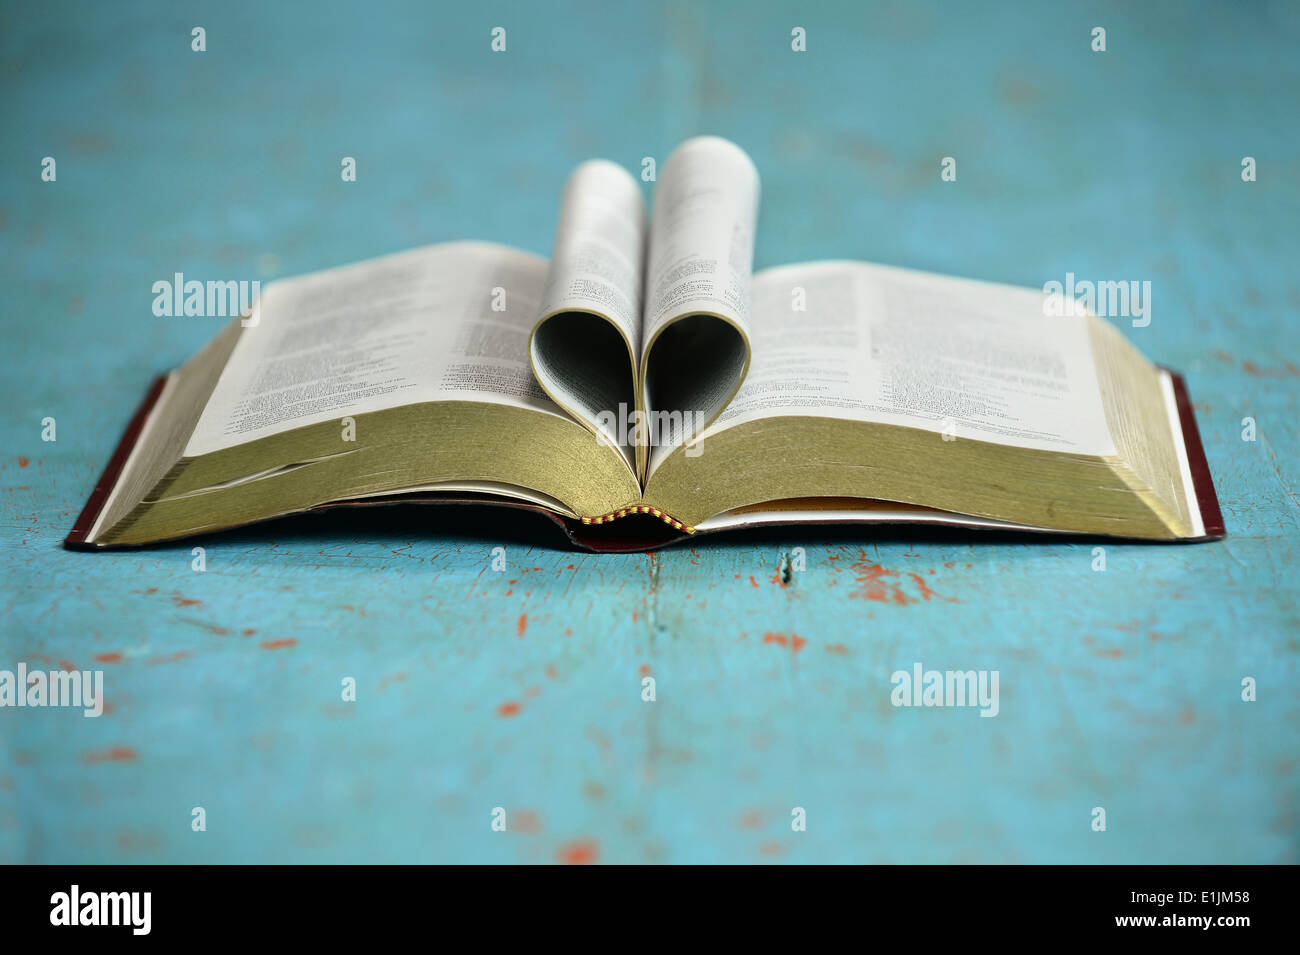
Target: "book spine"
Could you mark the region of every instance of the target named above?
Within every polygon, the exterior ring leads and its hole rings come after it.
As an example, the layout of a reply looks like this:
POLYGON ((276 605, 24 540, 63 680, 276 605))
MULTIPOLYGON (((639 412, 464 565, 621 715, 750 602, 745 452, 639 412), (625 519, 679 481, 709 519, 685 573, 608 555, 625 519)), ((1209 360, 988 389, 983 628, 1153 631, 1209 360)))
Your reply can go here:
POLYGON ((580 518, 582 523, 588 525, 597 525, 607 523, 629 515, 640 514, 653 515, 672 527, 687 534, 695 534, 695 528, 675 519, 659 509, 645 505, 634 505, 597 516, 584 516, 580 518))
POLYGON ((71 530, 64 541, 64 546, 70 549, 93 549, 95 545, 88 542, 88 536, 111 491, 120 477, 127 459, 142 431, 150 413, 162 392, 167 380, 167 375, 159 375, 153 381, 145 398, 137 409, 118 444, 115 451, 71 530))

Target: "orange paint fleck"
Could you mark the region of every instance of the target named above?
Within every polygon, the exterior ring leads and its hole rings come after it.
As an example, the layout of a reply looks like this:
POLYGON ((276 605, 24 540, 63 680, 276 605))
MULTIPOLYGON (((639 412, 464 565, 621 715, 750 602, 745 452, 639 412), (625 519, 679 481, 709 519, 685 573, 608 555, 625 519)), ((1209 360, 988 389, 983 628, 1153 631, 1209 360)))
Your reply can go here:
POLYGON ((528 623, 527 614, 521 614, 517 621, 517 636, 521 639, 525 634, 528 623))
POLYGON ((253 628, 245 628, 241 631, 242 635, 246 637, 254 635, 257 631, 253 628))
POLYGON ((117 835, 117 843, 120 849, 127 851, 147 851, 159 849, 163 844, 162 838, 157 833, 145 833, 141 834, 129 831, 123 831, 117 835))
POLYGON ((598 844, 595 840, 585 839, 568 843, 560 847, 557 853, 558 862, 569 865, 581 865, 592 864, 597 860, 599 849, 598 844))
POLYGON ((122 746, 115 746, 105 750, 88 752, 83 757, 83 761, 89 764, 95 764, 103 762, 122 762, 135 761, 139 756, 133 748, 122 746))
POLYGON ((848 649, 845 644, 841 643, 827 644, 825 648, 828 652, 843 655, 848 655, 848 649))
POLYGON ((23 456, 19 456, 18 459, 19 466, 22 468, 26 468, 30 462, 28 458, 23 456))
POLYGON ((535 834, 541 831, 542 827, 541 820, 537 813, 529 810, 517 810, 509 816, 509 829, 526 834, 535 834))
POLYGON ((201 600, 191 599, 177 596, 172 598, 174 604, 178 607, 184 607, 201 605, 201 600))
POLYGON ((764 634, 763 642, 766 644, 776 644, 782 646, 790 646, 795 654, 798 652, 808 643, 806 639, 796 634, 792 634, 788 637, 783 634, 769 632, 764 634))
POLYGON ((860 560, 853 565, 859 589, 850 594, 851 598, 863 599, 883 603, 894 603, 900 605, 906 605, 916 602, 901 589, 901 584, 890 579, 899 577, 899 572, 885 568, 878 563, 870 564, 860 560))
POLYGON ((859 587, 848 596, 853 598, 906 606, 936 598, 950 602, 958 602, 955 598, 945 597, 933 590, 921 575, 909 572, 905 576, 915 584, 919 595, 914 596, 904 589, 903 576, 897 571, 883 567, 878 563, 869 563, 864 559, 853 564, 854 575, 859 587))
POLYGON ((758 848, 759 853, 765 856, 778 856, 783 854, 785 850, 783 845, 778 842, 766 842, 761 844, 758 848))
POLYGON ((738 827, 742 829, 759 829, 762 825, 762 816, 758 809, 748 809, 741 813, 737 821, 738 827))
POLYGON ((291 647, 297 644, 295 637, 275 640, 263 641, 260 644, 261 647, 268 650, 291 647))
POLYGON ((920 592, 921 596, 925 601, 929 601, 933 597, 940 596, 934 592, 920 575, 913 573, 907 574, 916 584, 920 592))
POLYGON ((504 718, 508 718, 516 716, 520 713, 522 708, 519 703, 511 701, 501 704, 498 708, 498 715, 504 718))
POLYGON ((548 664, 545 671, 546 676, 551 679, 554 679, 558 677, 558 672, 556 668, 553 664, 548 664))
POLYGON ((638 670, 639 675, 646 676, 650 674, 651 670, 650 666, 647 664, 642 664, 638 670))
POLYGON ((75 664, 70 661, 64 660, 60 660, 58 666, 66 672, 75 672, 78 668, 75 664))
POLYGON ((749 575, 749 580, 752 587, 757 588, 758 584, 756 580, 753 575, 749 575))
POLYGON ((121 662, 124 658, 122 653, 118 652, 109 652, 95 655, 94 659, 99 662, 108 663, 114 663, 121 662))
POLYGON ((153 665, 172 663, 187 659, 192 655, 189 651, 178 651, 168 655, 158 655, 151 658, 148 662, 153 665))
POLYGON ((588 798, 594 800, 599 800, 604 798, 606 794, 605 788, 601 783, 594 781, 588 781, 583 788, 583 794, 588 798))
POLYGON ((1262 368, 1249 360, 1245 360, 1242 365, 1243 371, 1254 377, 1300 377, 1300 369, 1293 361, 1286 361, 1284 368, 1262 368))

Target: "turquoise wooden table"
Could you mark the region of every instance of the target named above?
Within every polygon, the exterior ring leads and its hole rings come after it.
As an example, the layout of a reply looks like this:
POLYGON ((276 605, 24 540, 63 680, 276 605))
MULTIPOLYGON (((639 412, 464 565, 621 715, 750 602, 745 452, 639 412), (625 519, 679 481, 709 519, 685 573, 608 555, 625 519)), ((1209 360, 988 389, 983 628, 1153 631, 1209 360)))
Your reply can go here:
POLYGON ((0 475, 1 667, 101 669, 107 708, 98 720, 69 709, 0 709, 0 860, 26 862, 288 861, 691 862, 1300 862, 1297 546, 1300 264, 1300 6, 1293 4, 978 4, 624 4, 82 4, 8 3, 0 17, 0 273, 5 291, 0 475), (757 265, 843 256, 1035 286, 1065 277, 1152 282, 1150 325, 1118 324, 1148 357, 1186 372, 1229 530, 1222 544, 1105 547, 1105 570, 1094 570, 1098 542, 855 529, 734 535, 652 554, 594 557, 570 551, 547 525, 434 508, 319 515, 206 538, 206 571, 192 570, 191 543, 120 554, 69 553, 59 546, 153 374, 180 363, 218 330, 219 319, 154 317, 151 284, 179 272, 202 279, 270 279, 445 239, 487 238, 548 254, 563 179, 579 160, 603 155, 632 169, 702 131, 730 137, 750 151, 764 177, 757 265), (891 673, 914 667, 999 672, 1000 711, 891 706, 891 673), (356 159, 356 182, 341 180, 342 157, 356 159), (956 159, 957 180, 941 181, 942 158, 956 159), (491 51, 496 26, 506 28, 506 52, 491 51))

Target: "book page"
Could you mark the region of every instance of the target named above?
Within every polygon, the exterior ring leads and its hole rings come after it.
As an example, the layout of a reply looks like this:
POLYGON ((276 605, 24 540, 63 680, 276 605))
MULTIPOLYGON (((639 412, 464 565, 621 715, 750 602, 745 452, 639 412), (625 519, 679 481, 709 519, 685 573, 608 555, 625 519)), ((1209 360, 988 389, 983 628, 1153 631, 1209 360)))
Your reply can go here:
POLYGON ((763 417, 800 415, 845 418, 921 429, 952 436, 1028 448, 1096 455, 1116 453, 1105 418, 1085 316, 1045 316, 1042 292, 848 261, 785 266, 755 276, 752 327, 754 356, 747 379, 734 400, 705 435, 763 417))
POLYGON ((698 137, 680 145, 661 168, 653 208, 642 337, 646 345, 641 359, 643 401, 651 416, 652 458, 662 455, 717 416, 743 380, 749 360, 750 294, 753 248, 760 190, 758 173, 749 157, 737 145, 716 137, 698 137), (690 418, 673 420, 664 432, 658 412, 682 413, 690 418))
POLYGON ((559 415, 563 412, 538 388, 528 364, 527 342, 545 279, 546 261, 538 256, 487 243, 465 242, 432 246, 275 283, 265 288, 188 442, 184 455, 193 457, 315 423, 406 404, 455 399, 504 403, 559 415))
POLYGON ((630 466, 635 453, 626 435, 610 425, 620 406, 630 409, 636 405, 635 377, 641 344, 642 268, 646 238, 645 209, 639 185, 625 169, 602 159, 582 163, 570 178, 565 189, 548 276, 539 309, 540 318, 530 340, 529 353, 533 369, 545 393, 574 417, 621 449, 630 466))
POLYGON ((638 182, 622 167, 604 160, 590 160, 580 165, 571 176, 565 188, 548 276, 539 309, 544 316, 567 311, 590 312, 608 319, 639 356, 642 297, 642 266, 646 237, 646 214, 638 182))

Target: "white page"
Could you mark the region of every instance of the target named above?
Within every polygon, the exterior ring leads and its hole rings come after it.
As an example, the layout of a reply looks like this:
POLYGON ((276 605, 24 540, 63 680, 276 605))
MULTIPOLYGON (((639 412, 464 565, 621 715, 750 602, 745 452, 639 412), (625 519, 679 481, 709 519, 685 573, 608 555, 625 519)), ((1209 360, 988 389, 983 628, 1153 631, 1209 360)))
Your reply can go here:
POLYGON ((538 388, 528 365, 527 341, 545 280, 546 259, 489 243, 461 242, 428 247, 279 282, 267 287, 255 308, 256 325, 244 329, 184 452, 192 457, 319 422, 411 403, 458 398, 507 404, 563 414, 538 388))
POLYGON ((742 381, 749 361, 750 289, 754 237, 760 190, 758 172, 747 154, 733 143, 716 137, 698 137, 680 145, 661 168, 655 198, 646 276, 646 304, 644 312, 641 399, 649 414, 650 471, 678 445, 688 441, 721 413, 742 381))
POLYGON ((1168 371, 1161 369, 1160 376, 1162 395, 1165 401, 1170 430, 1175 444, 1175 453, 1178 459, 1183 492, 1190 518, 1191 532, 1189 536, 1196 538, 1205 536, 1206 531, 1204 521, 1188 455, 1173 382, 1173 377, 1168 371))
POLYGON ((548 277, 539 310, 543 316, 567 311, 589 312, 608 317, 631 346, 633 356, 640 355, 640 326, 642 302, 642 267, 646 237, 646 217, 641 191, 635 179, 619 165, 603 160, 591 160, 580 165, 571 176, 565 188, 548 277))
POLYGON ((902 504, 886 502, 884 506, 873 506, 869 501, 859 508, 797 510, 778 508, 766 510, 747 508, 724 512, 709 518, 695 525, 696 532, 772 524, 778 525, 804 523, 820 524, 877 523, 939 524, 1009 530, 1027 530, 1050 533, 1073 533, 1063 531, 902 504))
POLYGON ((549 272, 539 309, 540 322, 529 346, 533 369, 542 388, 564 409, 620 449, 631 468, 634 450, 617 431, 602 423, 602 412, 617 413, 620 404, 629 408, 635 404, 635 376, 641 348, 642 269, 646 239, 646 217, 639 184, 625 169, 602 159, 582 163, 570 178, 565 189, 549 272))
POLYGON ((1103 409, 1085 316, 1045 317, 1040 291, 852 262, 829 262, 787 266, 758 273, 753 283, 753 357, 749 374, 738 395, 703 437, 744 422, 772 416, 809 415, 893 424, 1021 447, 1098 455, 1115 454, 1103 409), (794 310, 801 289, 807 311, 794 310))
POLYGON ((737 145, 716 137, 697 137, 679 146, 660 170, 654 202, 653 221, 647 270, 643 341, 650 341, 664 324, 677 317, 694 312, 718 314, 747 329, 749 318, 748 296, 759 195, 759 176, 750 158, 737 145))

